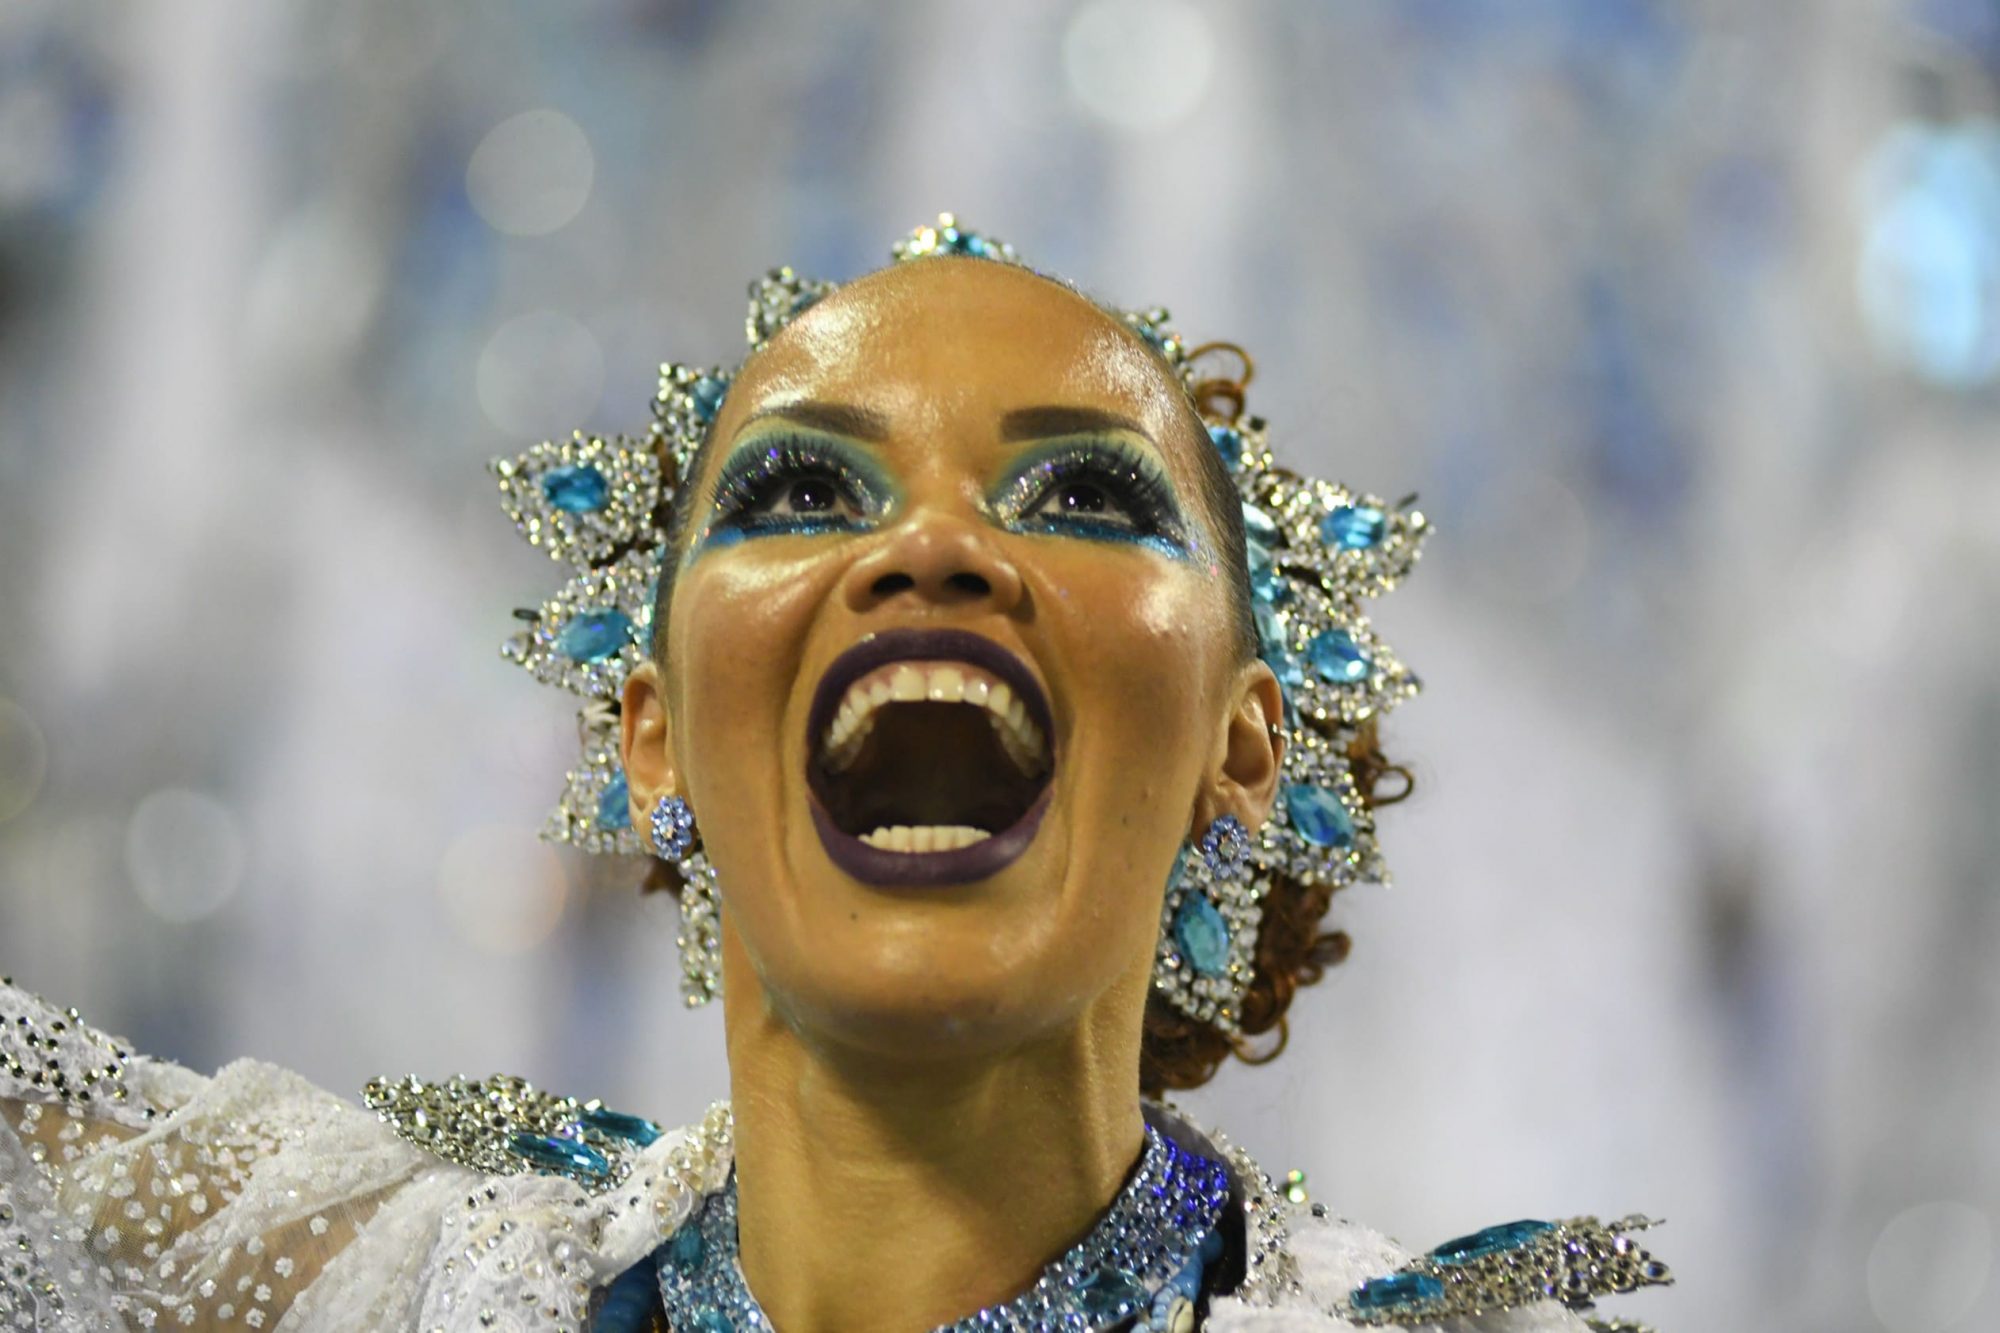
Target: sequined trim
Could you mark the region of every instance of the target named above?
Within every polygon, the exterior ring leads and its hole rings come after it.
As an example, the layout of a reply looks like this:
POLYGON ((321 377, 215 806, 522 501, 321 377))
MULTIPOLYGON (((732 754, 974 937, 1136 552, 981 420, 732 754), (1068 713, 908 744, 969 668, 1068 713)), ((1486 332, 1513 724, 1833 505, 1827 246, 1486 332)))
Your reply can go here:
POLYGON ((11 978, 0 978, 0 1093, 30 1101, 57 1102, 132 1126, 153 1118, 155 1109, 135 1103, 124 1081, 125 1070, 134 1053, 117 1040, 82 1022, 75 1008, 63 1010, 13 985, 11 978))

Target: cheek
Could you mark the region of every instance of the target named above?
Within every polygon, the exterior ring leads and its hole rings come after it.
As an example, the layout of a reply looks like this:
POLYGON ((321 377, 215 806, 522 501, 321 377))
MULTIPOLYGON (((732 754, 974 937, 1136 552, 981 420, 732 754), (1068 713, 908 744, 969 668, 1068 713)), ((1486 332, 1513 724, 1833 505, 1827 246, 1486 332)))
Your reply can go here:
POLYGON ((781 729, 793 710, 787 707, 813 618, 827 598, 835 573, 829 560, 810 554, 784 560, 750 546, 713 554, 685 569, 675 590, 669 636, 667 672, 676 706, 675 728, 684 779, 704 825, 749 801, 764 806, 776 794, 760 795, 778 772, 772 764, 788 752, 781 729))

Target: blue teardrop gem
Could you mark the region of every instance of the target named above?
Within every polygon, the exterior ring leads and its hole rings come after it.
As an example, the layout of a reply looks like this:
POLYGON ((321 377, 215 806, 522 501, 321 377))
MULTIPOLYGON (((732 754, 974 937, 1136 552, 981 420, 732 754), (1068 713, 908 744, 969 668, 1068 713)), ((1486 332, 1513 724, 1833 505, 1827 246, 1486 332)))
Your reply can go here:
POLYGON ((1247 567, 1252 595, 1256 600, 1271 605, 1281 604, 1289 599, 1291 590, 1285 579, 1278 573, 1272 553, 1262 544, 1253 541, 1246 543, 1247 567))
POLYGON ((1203 892, 1192 890, 1187 893, 1175 914, 1172 926, 1176 945, 1201 976, 1213 977, 1225 974, 1228 962, 1230 938, 1228 925, 1220 912, 1203 892))
POLYGON ((1288 646, 1285 629, 1276 614, 1267 603, 1260 601, 1253 605, 1253 613, 1260 641, 1260 654, 1271 667, 1282 684, 1295 688, 1303 684, 1303 670, 1288 646))
POLYGON ((582 610, 564 625, 557 637, 557 650, 572 660, 585 663, 603 661, 617 656, 636 636, 632 622, 624 613, 614 608, 582 610))
POLYGON ((1241 435, 1234 427, 1219 424, 1208 427, 1211 440, 1229 471, 1236 471, 1240 468, 1243 443, 1241 435))
POLYGON ((728 388, 728 382, 715 376, 702 376, 694 381, 690 388, 691 403, 694 416, 699 423, 705 425, 713 421, 722 404, 728 388))
POLYGON ((1353 684, 1366 680, 1372 668, 1371 660, 1345 631, 1333 628, 1317 636, 1307 646, 1307 656, 1315 671, 1326 681, 1338 684, 1353 684))
POLYGON ((580 1118, 582 1125, 610 1137, 620 1139, 642 1147, 650 1145, 660 1137, 662 1132, 659 1126, 644 1118, 599 1107, 585 1111, 580 1118))
POLYGON ((1119 1269, 1105 1268, 1092 1273, 1075 1288, 1079 1309, 1093 1320, 1107 1320, 1125 1316, 1140 1308, 1147 1298, 1147 1290, 1134 1276, 1119 1269))
POLYGON ((555 508, 572 513, 589 513, 603 508, 609 497, 610 483, 601 470, 591 465, 575 465, 553 469, 542 475, 541 486, 545 498, 555 508))
POLYGON ((1246 537, 1250 542, 1273 548, 1279 544, 1280 531, 1276 522, 1262 508, 1246 503, 1241 506, 1246 537))
POLYGON ((1474 1233, 1445 1242, 1430 1251, 1430 1257, 1445 1265, 1459 1264, 1520 1247, 1555 1229, 1552 1223, 1533 1219, 1522 1220, 1488 1227, 1474 1233))
POLYGON ((1321 523, 1320 533, 1323 540, 1342 549, 1355 550, 1371 547, 1381 540, 1386 530, 1386 516, 1379 507, 1343 505, 1333 509, 1321 523))
POLYGON ((599 796, 594 822, 598 829, 605 832, 616 832, 630 827, 629 788, 626 776, 621 769, 606 783, 599 796))
POLYGON ((566 1174, 579 1174, 599 1179, 610 1174, 610 1167, 607 1157, 588 1145, 568 1138, 516 1132, 509 1136, 508 1145, 514 1154, 545 1170, 566 1174))
POLYGON ((1309 843, 1321 847, 1345 848, 1352 844, 1354 836, 1352 817, 1334 792, 1321 787, 1291 784, 1284 789, 1292 825, 1309 843))
POLYGON ((1350 1300, 1356 1310, 1365 1313, 1390 1313, 1410 1311, 1441 1299, 1444 1293, 1444 1283, 1433 1275, 1421 1273, 1402 1273, 1365 1282, 1351 1294, 1350 1300))

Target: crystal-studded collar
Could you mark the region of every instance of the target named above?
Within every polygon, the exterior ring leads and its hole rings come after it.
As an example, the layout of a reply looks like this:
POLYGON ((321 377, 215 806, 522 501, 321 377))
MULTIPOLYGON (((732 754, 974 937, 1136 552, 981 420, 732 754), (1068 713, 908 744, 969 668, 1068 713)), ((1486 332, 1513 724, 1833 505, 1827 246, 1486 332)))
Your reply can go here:
MULTIPOLYGON (((939 1333, 1023 1333, 1041 1329, 1094 1330, 1140 1327, 1190 1328, 1206 1288, 1205 1273, 1224 1258, 1227 1215, 1232 1196, 1230 1172, 1221 1162, 1182 1146, 1148 1122, 1141 1158, 1109 1209, 1089 1234, 1047 1267, 1032 1287, 1010 1301, 986 1308, 941 1329, 939 1333)), ((724 1188, 709 1197, 655 1255, 660 1295, 670 1327, 768 1329, 772 1327, 744 1281, 738 1259, 735 1179, 733 1172, 724 1188)))

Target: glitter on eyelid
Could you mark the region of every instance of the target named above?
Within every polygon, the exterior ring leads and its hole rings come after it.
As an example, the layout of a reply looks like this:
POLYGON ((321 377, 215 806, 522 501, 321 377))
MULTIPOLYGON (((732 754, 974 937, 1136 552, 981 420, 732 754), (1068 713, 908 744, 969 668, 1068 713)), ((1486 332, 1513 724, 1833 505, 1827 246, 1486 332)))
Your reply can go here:
POLYGON ((990 504, 998 520, 1013 530, 1041 535, 1067 536, 1140 545, 1175 559, 1189 559, 1194 553, 1171 486, 1158 466, 1132 446, 1110 439, 1056 441, 1030 452, 1023 464, 1004 481, 990 504), (1092 515, 1043 515, 1030 512, 1058 487, 1071 482, 1091 484, 1104 491, 1130 522, 1102 519, 1092 515))

